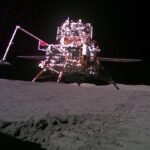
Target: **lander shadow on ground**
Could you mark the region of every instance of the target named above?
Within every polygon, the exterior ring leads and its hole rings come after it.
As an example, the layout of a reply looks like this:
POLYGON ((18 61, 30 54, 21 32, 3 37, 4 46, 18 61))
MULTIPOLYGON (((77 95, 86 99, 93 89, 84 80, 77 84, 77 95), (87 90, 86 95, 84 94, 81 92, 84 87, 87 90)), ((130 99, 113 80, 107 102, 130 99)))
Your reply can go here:
MULTIPOLYGON (((116 83, 126 84, 133 85, 150 85, 149 80, 150 73, 148 67, 147 63, 143 62, 139 62, 127 64, 109 63, 104 62, 103 65, 108 74, 109 74, 116 83)), ((25 60, 19 60, 19 64, 17 61, 10 66, 0 66, 0 78, 15 80, 32 81, 33 77, 41 70, 37 67, 37 61, 33 62, 25 60)), ((78 72, 74 73, 64 73, 64 75, 61 82, 67 83, 72 83, 76 82, 77 83, 79 81, 83 83, 91 83, 97 85, 105 85, 109 84, 100 78, 101 77, 91 75, 87 75, 83 73, 79 73, 78 72)), ((51 81, 53 82, 57 82, 57 77, 56 75, 49 72, 45 72, 36 82, 47 82, 51 81)))

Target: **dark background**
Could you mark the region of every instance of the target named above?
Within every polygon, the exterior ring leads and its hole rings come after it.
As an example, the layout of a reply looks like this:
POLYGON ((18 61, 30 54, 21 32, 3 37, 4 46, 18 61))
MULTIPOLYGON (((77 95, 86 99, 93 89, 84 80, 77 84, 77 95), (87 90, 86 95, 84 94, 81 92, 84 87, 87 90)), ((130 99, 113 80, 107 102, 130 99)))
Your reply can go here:
MULTIPOLYGON (((134 84, 150 84, 149 58, 150 54, 149 43, 150 39, 149 32, 149 7, 150 2, 146 0, 141 2, 135 1, 126 0, 122 1, 98 0, 90 0, 58 1, 44 0, 39 2, 35 0, 29 0, 25 1, 19 0, 6 0, 1 2, 0 7, 0 57, 2 58, 16 25, 19 25, 35 35, 48 43, 55 43, 55 40, 57 27, 69 17, 72 20, 76 21, 81 18, 84 22, 88 22, 92 23, 94 30, 94 37, 98 42, 102 49, 101 56, 104 57, 137 58, 142 59, 144 62, 129 63, 125 63, 103 62, 105 69, 109 72, 116 82, 134 84)), ((38 61, 24 60, 19 60, 15 57, 18 55, 32 55, 37 54, 37 41, 29 36, 19 31, 16 35, 7 58, 11 62, 13 62, 11 67, 7 67, 1 66, 1 77, 8 77, 14 79, 24 79, 31 80, 33 76, 37 73, 38 69, 37 65, 38 61)))

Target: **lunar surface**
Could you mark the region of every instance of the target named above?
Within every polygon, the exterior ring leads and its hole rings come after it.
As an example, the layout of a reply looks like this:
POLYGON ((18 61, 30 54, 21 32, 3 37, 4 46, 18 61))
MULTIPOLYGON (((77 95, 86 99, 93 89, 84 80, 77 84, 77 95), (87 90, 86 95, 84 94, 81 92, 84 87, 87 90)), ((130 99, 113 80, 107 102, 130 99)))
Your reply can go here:
POLYGON ((0 79, 0 150, 12 149, 17 150, 27 149, 36 150, 150 150, 150 87, 147 85, 132 85, 118 84, 120 90, 116 90, 113 85, 97 85, 84 83, 80 86, 74 83, 69 84, 52 82, 37 82, 33 83, 28 81, 11 80, 5 79, 0 79))

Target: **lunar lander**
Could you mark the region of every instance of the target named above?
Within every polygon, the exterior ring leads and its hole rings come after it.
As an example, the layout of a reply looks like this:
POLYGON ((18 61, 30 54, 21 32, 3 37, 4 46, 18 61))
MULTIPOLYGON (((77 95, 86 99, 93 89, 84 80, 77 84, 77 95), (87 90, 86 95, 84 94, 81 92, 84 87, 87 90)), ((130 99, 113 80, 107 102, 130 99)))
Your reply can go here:
MULTIPOLYGON (((87 76, 92 76, 90 77, 96 76, 100 78, 102 80, 110 84, 114 85, 116 89, 120 89, 119 88, 116 83, 112 80, 111 76, 107 73, 101 63, 101 61, 119 61, 125 62, 138 61, 140 60, 126 59, 122 59, 104 58, 100 57, 101 50, 96 40, 93 39, 93 27, 91 23, 83 23, 81 19, 75 22, 73 20, 69 20, 69 17, 67 20, 58 27, 57 28, 56 39, 56 43, 54 44, 49 44, 45 42, 36 36, 19 26, 16 26, 16 27, 10 40, 4 55, 0 62, 0 64, 9 64, 6 60, 7 55, 14 38, 18 30, 20 30, 37 40, 38 40, 38 50, 41 51, 45 52, 45 56, 16 56, 20 58, 35 59, 41 59, 41 60, 38 65, 41 69, 41 71, 33 78, 32 82, 34 82, 40 78, 43 74, 43 73, 48 71, 53 74, 57 75, 57 82, 61 82, 62 78, 62 77, 66 75, 66 73, 70 73, 71 74, 76 73, 80 76, 81 74, 87 76)), ((82 82, 80 79, 77 82, 79 86, 82 82)))

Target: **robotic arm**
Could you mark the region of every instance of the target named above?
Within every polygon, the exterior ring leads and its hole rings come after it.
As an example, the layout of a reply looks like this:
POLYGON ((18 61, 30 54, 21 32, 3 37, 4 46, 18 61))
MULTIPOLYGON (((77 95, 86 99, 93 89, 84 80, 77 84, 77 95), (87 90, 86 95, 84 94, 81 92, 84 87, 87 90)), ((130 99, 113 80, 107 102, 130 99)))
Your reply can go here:
MULTIPOLYGON (((10 63, 8 62, 6 62, 6 58, 9 51, 11 45, 16 34, 18 30, 18 29, 22 31, 35 39, 39 41, 40 41, 44 42, 46 46, 49 46, 49 44, 48 44, 36 36, 26 30, 19 26, 16 26, 16 27, 9 42, 3 57, 0 61, 0 65, 10 65, 10 63)), ((45 50, 41 49, 44 51, 47 51, 45 50)))

